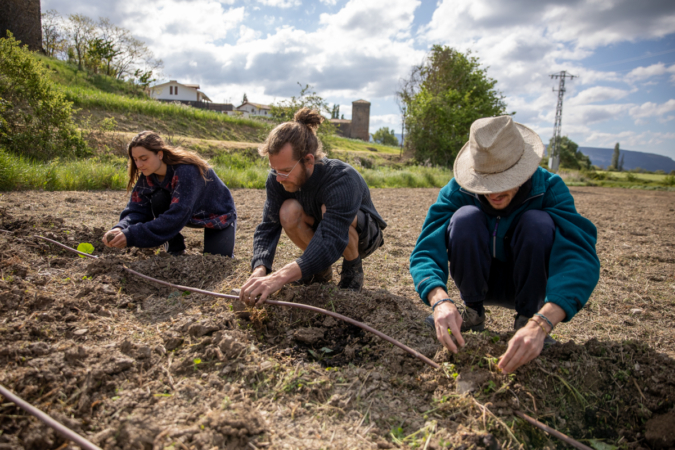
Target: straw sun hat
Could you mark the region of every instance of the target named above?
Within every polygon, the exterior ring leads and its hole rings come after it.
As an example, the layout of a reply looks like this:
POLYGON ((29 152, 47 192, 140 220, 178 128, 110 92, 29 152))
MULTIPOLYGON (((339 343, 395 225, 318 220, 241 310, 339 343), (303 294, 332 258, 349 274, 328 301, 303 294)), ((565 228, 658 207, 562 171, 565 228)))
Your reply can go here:
POLYGON ((476 194, 486 194, 502 192, 518 187, 528 180, 536 170, 543 156, 545 148, 538 134, 529 128, 512 120, 511 115, 478 119, 471 125, 469 140, 460 151, 455 161, 453 170, 456 181, 465 189, 476 194))

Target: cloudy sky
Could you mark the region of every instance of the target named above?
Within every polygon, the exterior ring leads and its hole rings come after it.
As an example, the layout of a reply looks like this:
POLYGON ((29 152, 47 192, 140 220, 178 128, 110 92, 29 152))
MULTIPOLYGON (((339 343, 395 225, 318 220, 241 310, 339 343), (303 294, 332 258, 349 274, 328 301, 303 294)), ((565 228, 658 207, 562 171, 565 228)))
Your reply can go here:
POLYGON ((478 56, 507 99, 508 110, 516 112, 515 119, 536 129, 546 143, 551 137, 555 114, 557 82, 548 76, 564 70, 579 77, 567 82, 562 131, 582 146, 611 147, 618 141, 624 149, 658 153, 675 158, 675 1, 671 0, 424 0, 143 0, 42 0, 42 10, 54 9, 63 14, 79 13, 95 18, 105 16, 143 40, 165 64, 164 77, 186 83, 198 83, 214 101, 240 103, 244 92, 253 102, 270 103, 298 93, 298 83, 309 84, 330 103, 339 103, 346 118, 350 118, 351 102, 361 98, 371 101, 371 133, 383 125, 400 130, 400 115, 394 96, 399 80, 409 73, 411 65, 420 62, 432 44, 445 44, 478 56))

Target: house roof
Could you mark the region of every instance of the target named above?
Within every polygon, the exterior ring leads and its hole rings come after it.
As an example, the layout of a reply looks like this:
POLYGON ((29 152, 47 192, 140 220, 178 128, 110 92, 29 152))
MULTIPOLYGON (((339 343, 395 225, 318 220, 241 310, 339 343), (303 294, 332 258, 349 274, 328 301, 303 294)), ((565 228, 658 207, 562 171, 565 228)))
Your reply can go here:
POLYGON ((359 100, 354 101, 351 103, 358 103, 369 104, 371 103, 365 100, 361 99, 359 100))
POLYGON ((211 102, 213 101, 203 92, 199 90, 198 89, 198 93, 200 93, 204 100, 211 102))
POLYGON ((177 84, 181 86, 187 87, 189 88, 200 89, 200 85, 196 84, 192 84, 180 83, 178 81, 174 80, 170 80, 170 81, 152 86, 153 89, 159 87, 171 84, 177 84))
POLYGON ((245 102, 236 109, 238 109, 248 104, 253 106, 259 109, 264 109, 268 110, 272 108, 268 105, 261 104, 250 102, 246 101, 248 102, 245 102))

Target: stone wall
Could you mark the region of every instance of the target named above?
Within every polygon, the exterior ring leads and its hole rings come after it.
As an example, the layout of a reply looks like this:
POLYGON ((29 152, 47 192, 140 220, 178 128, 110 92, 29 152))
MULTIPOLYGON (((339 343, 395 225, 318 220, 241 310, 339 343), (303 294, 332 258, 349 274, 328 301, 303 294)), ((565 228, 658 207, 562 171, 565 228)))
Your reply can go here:
POLYGON ((363 100, 357 100, 352 103, 351 138, 361 139, 365 141, 370 141, 369 125, 370 107, 370 102, 363 100))
POLYGON ((349 138, 351 137, 351 121, 343 119, 330 119, 330 122, 336 127, 336 131, 338 135, 349 138))
POLYGON ((7 30, 11 31, 14 36, 17 40, 21 41, 22 45, 28 45, 30 50, 37 51, 42 49, 41 13, 40 0, 0 0, 0 37, 7 37, 7 30))

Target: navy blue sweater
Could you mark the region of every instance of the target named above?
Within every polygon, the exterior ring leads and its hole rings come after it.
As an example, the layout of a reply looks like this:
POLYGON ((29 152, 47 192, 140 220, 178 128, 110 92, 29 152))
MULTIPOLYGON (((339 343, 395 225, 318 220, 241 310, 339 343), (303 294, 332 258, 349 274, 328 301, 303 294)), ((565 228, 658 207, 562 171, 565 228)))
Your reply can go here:
POLYGON ((162 182, 153 174, 149 177, 141 175, 133 189, 129 203, 121 214, 119 223, 115 227, 122 229, 127 241, 127 246, 145 248, 158 246, 175 236, 188 224, 200 227, 216 229, 223 229, 231 225, 236 219, 236 211, 233 199, 229 190, 211 168, 207 173, 208 182, 201 176, 197 166, 188 164, 167 165, 167 172, 162 182), (167 211, 154 218, 151 207, 150 196, 159 189, 167 190, 171 195, 171 205, 167 211))
POLYGON ((369 189, 363 177, 350 165, 339 160, 325 158, 315 163, 313 173, 299 191, 292 193, 285 190, 272 173, 267 177, 266 188, 267 198, 264 206, 262 221, 255 230, 253 247, 252 270, 263 264, 271 272, 277 245, 282 229, 279 217, 279 210, 286 199, 296 199, 302 206, 306 214, 314 218, 318 224, 314 235, 304 253, 296 261, 301 270, 304 279, 325 269, 338 260, 347 246, 349 239, 349 228, 358 211, 362 210, 369 213, 383 230, 387 225, 378 213, 372 202, 369 189), (321 205, 326 205, 326 213, 322 219, 321 205))

